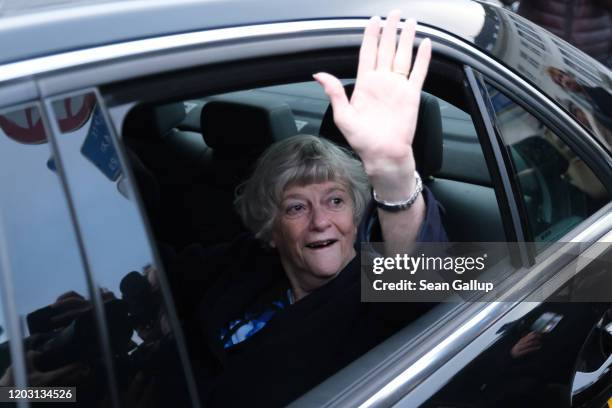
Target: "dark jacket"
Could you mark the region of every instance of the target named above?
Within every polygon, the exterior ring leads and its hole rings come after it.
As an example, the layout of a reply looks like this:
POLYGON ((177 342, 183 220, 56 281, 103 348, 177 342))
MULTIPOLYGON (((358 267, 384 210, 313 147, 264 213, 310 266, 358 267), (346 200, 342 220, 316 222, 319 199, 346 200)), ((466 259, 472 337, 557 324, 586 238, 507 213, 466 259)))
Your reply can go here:
POLYGON ((612 68, 612 1, 608 0, 521 0, 518 10, 518 13, 575 46, 607 66, 612 68))
MULTIPOLYGON (((304 393, 373 347, 431 307, 431 304, 360 303, 360 258, 356 256, 336 278, 303 299, 278 313, 263 329, 244 341, 228 349, 223 349, 219 336, 220 329, 233 319, 243 316, 245 311, 270 301, 270 294, 278 293, 278 288, 287 288, 288 284, 277 254, 262 248, 252 236, 245 234, 231 244, 207 249, 197 246, 191 247, 179 257, 176 273, 171 280, 174 293, 181 293, 177 301, 181 313, 185 319, 185 330, 202 400, 206 406, 282 406, 304 393)), ((447 238, 441 223, 438 204, 426 189, 427 214, 419 237, 420 241, 443 241, 447 238)))

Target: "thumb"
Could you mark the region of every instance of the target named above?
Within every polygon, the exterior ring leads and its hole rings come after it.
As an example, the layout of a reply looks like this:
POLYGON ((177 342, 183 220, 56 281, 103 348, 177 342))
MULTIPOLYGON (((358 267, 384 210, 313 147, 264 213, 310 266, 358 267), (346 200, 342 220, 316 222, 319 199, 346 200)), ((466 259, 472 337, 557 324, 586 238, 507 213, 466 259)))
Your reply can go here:
POLYGON ((313 77, 324 89, 330 100, 334 115, 334 119, 339 126, 338 122, 344 123, 350 113, 351 107, 343 86, 339 79, 332 75, 321 72, 313 75, 313 77))

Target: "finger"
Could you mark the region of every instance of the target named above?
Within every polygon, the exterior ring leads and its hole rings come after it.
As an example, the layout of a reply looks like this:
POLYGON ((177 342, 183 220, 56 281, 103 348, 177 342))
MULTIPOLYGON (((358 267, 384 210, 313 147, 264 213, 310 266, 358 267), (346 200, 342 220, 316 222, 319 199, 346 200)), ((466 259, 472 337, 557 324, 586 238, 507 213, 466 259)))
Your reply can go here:
POLYGON ((522 344, 522 348, 525 349, 534 347, 538 347, 542 344, 539 341, 535 340, 531 340, 522 344))
POLYGON ((74 291, 69 291, 60 295, 56 300, 56 302, 57 302, 70 298, 75 298, 84 299, 84 297, 78 293, 74 291))
POLYGON ((422 88, 428 70, 429 64, 431 57, 431 41, 426 37, 421 43, 418 49, 413 68, 409 80, 416 89, 420 91, 422 88))
POLYGON ((522 349, 521 354, 523 355, 531 353, 540 349, 541 347, 539 344, 538 346, 526 347, 522 349))
POLYGON ((396 47, 397 27, 400 17, 401 12, 398 10, 392 10, 387 17, 385 26, 382 33, 378 49, 378 53, 376 67, 377 70, 381 70, 390 71, 392 68, 393 61, 395 54, 396 47))
POLYGON ((362 75, 375 69, 377 56, 378 45, 378 41, 380 33, 380 18, 377 16, 373 16, 369 21, 365 29, 359 55, 359 60, 357 72, 357 80, 362 75))
POLYGON ((401 33, 393 65, 393 72, 406 73, 406 77, 410 71, 412 55, 412 49, 415 35, 416 21, 413 19, 408 19, 401 33))
POLYGON ((332 75, 325 73, 318 73, 312 76, 324 89, 330 100, 333 110, 334 120, 338 126, 339 122, 344 123, 346 116, 348 115, 351 108, 345 91, 343 86, 339 79, 332 75))
POLYGON ((89 301, 79 298, 66 298, 64 299, 56 302, 51 305, 52 308, 68 308, 83 307, 89 305, 89 301))

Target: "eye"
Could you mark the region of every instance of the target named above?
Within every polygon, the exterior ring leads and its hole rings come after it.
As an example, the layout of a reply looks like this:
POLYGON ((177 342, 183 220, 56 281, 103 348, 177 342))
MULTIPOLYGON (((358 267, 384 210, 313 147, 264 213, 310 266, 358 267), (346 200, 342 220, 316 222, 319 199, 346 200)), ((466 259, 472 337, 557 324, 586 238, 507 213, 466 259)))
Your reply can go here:
POLYGON ((287 205, 286 211, 285 211, 287 215, 292 216, 298 215, 304 212, 306 208, 304 204, 298 203, 296 204, 292 204, 288 206, 287 205))
POLYGON ((340 197, 333 197, 330 199, 330 203, 333 208, 338 208, 342 207, 344 203, 344 199, 340 197))

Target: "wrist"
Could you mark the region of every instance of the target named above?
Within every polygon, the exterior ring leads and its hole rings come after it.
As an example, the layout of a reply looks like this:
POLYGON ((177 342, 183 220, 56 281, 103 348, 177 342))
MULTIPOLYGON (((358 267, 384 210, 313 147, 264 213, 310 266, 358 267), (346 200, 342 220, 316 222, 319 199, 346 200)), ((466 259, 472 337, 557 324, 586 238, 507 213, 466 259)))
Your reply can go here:
POLYGON ((361 157, 366 173, 369 177, 387 177, 396 175, 405 177, 412 175, 416 168, 414 157, 411 149, 408 151, 393 157, 382 157, 375 155, 373 158, 361 157))
POLYGON ((405 162, 404 165, 396 167, 386 167, 384 171, 380 168, 376 168, 376 172, 370 167, 370 171, 366 170, 371 185, 376 192, 378 197, 386 201, 400 201, 404 200, 412 194, 415 190, 417 182, 416 177, 416 169, 414 163, 405 162))
POLYGON ((417 200, 423 189, 422 181, 417 171, 415 171, 413 176, 414 182, 414 187, 411 188, 411 193, 408 195, 404 195, 402 199, 392 200, 384 199, 380 197, 375 188, 372 188, 372 198, 378 208, 388 212, 397 212, 409 209, 417 200))

